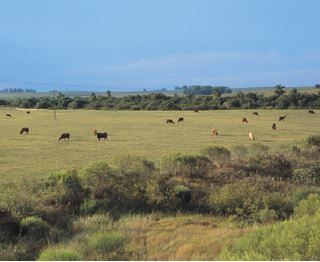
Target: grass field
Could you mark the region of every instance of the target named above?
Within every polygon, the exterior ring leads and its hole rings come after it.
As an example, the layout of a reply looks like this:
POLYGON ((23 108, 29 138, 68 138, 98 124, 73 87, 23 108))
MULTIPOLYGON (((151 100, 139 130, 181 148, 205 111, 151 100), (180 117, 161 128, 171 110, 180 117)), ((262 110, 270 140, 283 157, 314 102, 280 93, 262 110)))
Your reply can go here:
POLYGON ((255 143, 261 143, 269 145, 278 150, 283 146, 303 143, 307 135, 318 134, 320 129, 320 111, 316 111, 315 115, 310 114, 305 110, 257 110, 261 116, 252 116, 252 110, 236 110, 202 111, 196 113, 189 111, 105 111, 75 110, 57 111, 57 120, 53 120, 53 111, 43 110, 32 110, 29 115, 23 110, 1 108, 0 113, 0 182, 6 182, 43 175, 53 171, 62 170, 69 168, 79 168, 94 160, 105 160, 110 161, 121 154, 134 154, 155 161, 157 165, 162 157, 179 152, 191 154, 198 153, 204 147, 218 145, 228 147, 241 144, 249 145, 253 143, 248 140, 248 132, 253 131, 256 137, 255 143), (106 131, 110 134, 109 141, 98 141, 91 131, 95 128, 99 131, 106 131), (181 116, 186 120, 182 123, 172 125, 164 123, 167 118, 176 119, 181 116), (58 141, 59 135, 64 132, 68 132, 72 135, 70 141, 58 141), (30 127, 30 135, 19 135, 19 130, 23 127, 30 127), (213 127, 218 128, 219 136, 213 137, 210 132, 213 127), (281 115, 289 115, 284 122, 279 123, 277 118, 281 115), (241 121, 242 116, 247 116, 249 123, 244 125, 241 121), (271 126, 274 121, 279 129, 275 131, 271 130, 271 126), (13 118, 6 118, 5 113, 10 113, 13 118))

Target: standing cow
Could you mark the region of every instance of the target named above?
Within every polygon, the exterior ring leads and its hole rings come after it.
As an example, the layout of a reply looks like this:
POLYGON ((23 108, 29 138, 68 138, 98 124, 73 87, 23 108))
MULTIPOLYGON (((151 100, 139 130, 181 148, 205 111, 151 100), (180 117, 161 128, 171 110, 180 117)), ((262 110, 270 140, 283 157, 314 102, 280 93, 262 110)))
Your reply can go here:
POLYGON ((97 135, 96 136, 99 141, 102 140, 108 140, 108 136, 107 132, 101 133, 97 132, 97 131, 95 128, 93 132, 95 134, 93 135, 97 135))
POLYGON ((6 118, 12 118, 12 115, 10 114, 6 114, 6 118))
POLYGON ((251 114, 258 116, 259 116, 259 113, 258 112, 254 112, 251 114))
POLYGON ((254 134, 251 132, 249 132, 249 140, 254 141, 255 139, 254 134))
POLYGON ((29 134, 29 128, 25 127, 21 129, 19 133, 21 134, 19 135, 25 134, 23 133, 28 134, 29 134))
POLYGON ((179 117, 178 121, 176 122, 183 122, 184 120, 184 118, 183 117, 179 117))
POLYGON ((276 130, 276 123, 273 123, 272 125, 272 129, 275 130, 276 130))
POLYGON ((167 119, 166 122, 168 124, 175 124, 175 122, 171 119, 167 119))
POLYGON ((312 114, 314 114, 316 113, 312 110, 307 111, 312 114))
POLYGON ((211 130, 211 134, 214 136, 217 135, 218 137, 218 132, 216 128, 212 128, 211 130))
POLYGON ((242 117, 242 122, 244 123, 248 123, 248 121, 246 117, 242 117))
POLYGON ((280 116, 279 119, 280 122, 286 120, 284 119, 288 116, 286 115, 282 116, 280 116))

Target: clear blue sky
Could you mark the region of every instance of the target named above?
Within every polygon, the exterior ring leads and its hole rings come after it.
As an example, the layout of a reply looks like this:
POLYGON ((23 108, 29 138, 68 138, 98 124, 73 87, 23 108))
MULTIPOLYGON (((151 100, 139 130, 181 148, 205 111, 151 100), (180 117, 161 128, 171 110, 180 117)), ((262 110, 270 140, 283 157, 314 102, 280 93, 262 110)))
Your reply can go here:
POLYGON ((320 82, 320 19, 320 0, 314 0, 78 0, 0 0, 0 87, 22 87, 48 90, 54 88, 61 90, 91 90, 102 91, 108 89, 113 91, 167 88, 184 85, 201 84, 237 87, 272 86, 279 84, 290 86, 302 86, 313 85, 320 82), (22 82, 37 82, 58 84, 53 86, 35 85, 22 82))

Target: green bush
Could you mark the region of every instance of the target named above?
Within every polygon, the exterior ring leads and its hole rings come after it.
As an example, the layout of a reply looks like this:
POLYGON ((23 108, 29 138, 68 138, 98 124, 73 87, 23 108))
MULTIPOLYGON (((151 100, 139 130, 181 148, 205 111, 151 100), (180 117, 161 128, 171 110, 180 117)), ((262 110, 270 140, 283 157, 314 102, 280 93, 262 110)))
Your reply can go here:
POLYGON ((19 234, 20 230, 20 225, 19 220, 15 217, 8 211, 4 209, 0 209, 0 242, 9 242, 17 238, 19 234))
POLYGON ((47 238, 50 228, 49 224, 41 219, 40 217, 32 216, 28 216, 30 217, 23 218, 21 222, 22 233, 24 236, 26 235, 31 238, 35 239, 39 240, 37 239, 47 238))
POLYGON ((320 135, 312 135, 308 137, 307 136, 307 141, 308 145, 314 146, 318 146, 319 148, 320 144, 320 135))
POLYGON ((41 252, 41 253, 38 260, 41 261, 79 261, 83 260, 79 253, 75 250, 61 246, 57 247, 50 247, 41 252))
POLYGON ((106 233, 102 232, 97 233, 93 234, 89 237, 88 242, 88 246, 86 252, 86 256, 92 260, 123 260, 125 255, 125 246, 126 238, 121 234, 117 232, 110 232, 106 233))
POLYGON ((317 194, 310 193, 307 198, 300 201, 299 205, 295 208, 294 209, 294 213, 295 217, 311 216, 314 215, 319 211, 320 211, 320 196, 317 194))
POLYGON ((207 156, 212 161, 217 162, 220 167, 221 167, 230 161, 231 156, 231 152, 227 149, 223 147, 217 146, 213 146, 215 147, 208 147, 203 150, 202 151, 203 154, 207 156))
POLYGON ((248 233, 239 238, 233 246, 224 249, 220 256, 220 260, 319 260, 320 255, 320 251, 319 247, 320 243, 320 215, 319 213, 315 216, 309 216, 297 219, 286 221, 269 226, 263 227, 251 233, 248 233))

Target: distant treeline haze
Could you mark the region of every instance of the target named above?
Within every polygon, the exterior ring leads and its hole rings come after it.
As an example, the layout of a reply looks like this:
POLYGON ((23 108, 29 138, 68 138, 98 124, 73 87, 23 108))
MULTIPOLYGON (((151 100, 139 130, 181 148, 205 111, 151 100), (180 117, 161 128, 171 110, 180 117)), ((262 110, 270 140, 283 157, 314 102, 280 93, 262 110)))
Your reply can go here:
MULTIPOLYGON (((130 95, 122 97, 114 97, 109 90, 103 95, 98 96, 93 93, 87 97, 70 97, 60 93, 55 98, 51 97, 29 98, 16 98, 0 99, 0 106, 18 107, 25 108, 35 108, 48 109, 52 108, 63 109, 77 109, 81 108, 96 109, 136 110, 189 110, 198 109, 202 110, 223 109, 231 109, 240 108, 244 109, 263 108, 277 108, 281 109, 296 108, 320 108, 320 92, 315 94, 300 92, 295 88, 287 92, 285 87, 281 85, 274 86, 274 93, 269 96, 252 92, 247 94, 240 92, 233 95, 227 95, 232 91, 227 87, 193 86, 180 88, 183 90, 184 95, 177 94, 170 96, 160 93, 156 93, 140 95, 130 95), (210 93, 204 95, 200 93, 210 93)), ((179 90, 179 86, 175 89, 179 90)))

